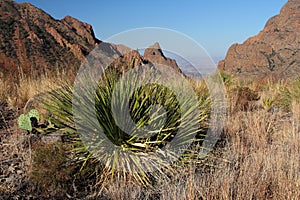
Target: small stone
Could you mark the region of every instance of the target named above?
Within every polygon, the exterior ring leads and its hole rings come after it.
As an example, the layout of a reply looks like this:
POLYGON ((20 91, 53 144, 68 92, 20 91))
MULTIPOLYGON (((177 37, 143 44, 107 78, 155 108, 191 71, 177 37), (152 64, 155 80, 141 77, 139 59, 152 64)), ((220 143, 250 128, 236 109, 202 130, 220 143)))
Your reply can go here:
POLYGON ((23 171, 22 170, 18 170, 15 172, 19 175, 23 174, 23 171))

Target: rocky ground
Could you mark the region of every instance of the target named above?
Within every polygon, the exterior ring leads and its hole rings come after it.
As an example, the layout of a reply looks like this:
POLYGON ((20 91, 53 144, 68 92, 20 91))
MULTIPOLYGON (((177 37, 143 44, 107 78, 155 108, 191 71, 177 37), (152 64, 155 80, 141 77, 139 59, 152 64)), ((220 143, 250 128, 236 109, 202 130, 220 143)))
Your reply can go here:
MULTIPOLYGON (((3 103, 1 104, 0 105, 0 130, 2 130, 9 127, 9 122, 13 122, 12 121, 15 117, 15 112, 11 109, 9 108, 7 103, 3 103)), ((0 140, 1 142, 1 138, 0 140)))
POLYGON ((26 141, 26 134, 24 134, 18 129, 16 120, 17 112, 13 110, 8 107, 7 103, 2 103, 0 106, 0 184, 0 199, 19 199, 18 197, 22 194, 22 190, 24 190, 27 184, 26 180, 26 176, 30 160, 30 151, 28 147, 28 143, 26 141))

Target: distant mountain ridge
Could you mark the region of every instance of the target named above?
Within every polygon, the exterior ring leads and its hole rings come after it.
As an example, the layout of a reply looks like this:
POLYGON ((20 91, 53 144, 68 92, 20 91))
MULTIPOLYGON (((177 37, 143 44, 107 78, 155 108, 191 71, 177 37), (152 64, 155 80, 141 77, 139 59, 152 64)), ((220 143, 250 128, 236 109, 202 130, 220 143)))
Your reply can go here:
POLYGON ((162 68, 169 70, 170 73, 170 69, 164 67, 167 66, 173 69, 175 73, 183 74, 183 73, 177 64, 176 60, 175 59, 167 58, 164 54, 158 42, 157 42, 145 49, 144 54, 142 55, 136 50, 127 49, 127 50, 123 52, 122 56, 115 60, 110 67, 117 69, 122 73, 124 73, 134 67, 149 65, 161 69, 159 70, 163 70, 162 68))
POLYGON ((219 62, 218 67, 221 70, 238 77, 253 79, 270 77, 281 78, 294 78, 300 75, 300 0, 289 0, 281 10, 280 14, 269 19, 264 28, 259 34, 246 40, 243 44, 233 44, 228 51, 225 59, 219 62))

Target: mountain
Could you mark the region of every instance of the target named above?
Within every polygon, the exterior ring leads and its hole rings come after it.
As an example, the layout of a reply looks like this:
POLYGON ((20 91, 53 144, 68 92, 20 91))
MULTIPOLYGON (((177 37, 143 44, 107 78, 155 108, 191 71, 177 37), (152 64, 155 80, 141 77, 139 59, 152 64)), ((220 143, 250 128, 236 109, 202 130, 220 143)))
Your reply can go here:
MULTIPOLYGON (((181 70, 178 66, 175 59, 168 58, 164 55, 162 50, 158 42, 156 42, 156 43, 150 46, 146 49, 145 50, 143 56, 136 50, 126 49, 122 51, 118 50, 123 53, 122 56, 114 61, 111 65, 110 68, 118 69, 121 73, 124 73, 133 67, 144 66, 147 64, 154 67, 159 68, 157 69, 162 70, 166 69, 170 72, 171 71, 164 67, 166 66, 170 67, 175 70, 174 71, 178 73, 183 74, 181 70)), ((118 45, 120 50, 121 45, 118 45)))
MULTIPOLYGON (((37 71, 42 71, 48 69, 52 70, 56 67, 67 69, 71 69, 78 68, 85 57, 92 50, 101 42, 95 36, 92 26, 86 23, 80 21, 72 17, 68 16, 61 20, 57 20, 38 8, 28 3, 19 4, 9 0, 0 0, 0 72, 5 73, 14 73, 21 69, 25 73, 30 73, 32 70, 37 71)), ((114 47, 111 48, 118 52, 114 47)))
POLYGON ((164 65, 168 66, 172 68, 177 72, 182 73, 181 69, 178 66, 175 59, 168 58, 164 55, 162 50, 158 42, 156 42, 156 43, 148 47, 144 52, 144 58, 154 64, 164 65))
POLYGON ((58 68, 68 70, 77 70, 85 58, 94 48, 98 47, 105 51, 105 53, 113 58, 121 57, 114 62, 114 68, 118 68, 121 72, 132 66, 138 66, 146 63, 167 65, 179 72, 181 72, 175 60, 164 56, 158 42, 147 49, 143 57, 136 51, 134 51, 124 45, 120 45, 104 43, 95 37, 92 26, 86 23, 80 21, 70 16, 67 16, 61 20, 56 20, 40 9, 28 3, 19 4, 9 0, 0 0, 0 74, 16 74, 21 69, 24 73, 41 72, 58 68))
POLYGON ((221 61, 217 64, 219 69, 238 77, 254 79, 270 77, 281 78, 294 78, 299 76, 300 70, 300 0, 289 0, 280 11, 280 14, 269 19, 264 28, 259 34, 246 40, 243 44, 234 44, 230 47, 224 60, 221 61))

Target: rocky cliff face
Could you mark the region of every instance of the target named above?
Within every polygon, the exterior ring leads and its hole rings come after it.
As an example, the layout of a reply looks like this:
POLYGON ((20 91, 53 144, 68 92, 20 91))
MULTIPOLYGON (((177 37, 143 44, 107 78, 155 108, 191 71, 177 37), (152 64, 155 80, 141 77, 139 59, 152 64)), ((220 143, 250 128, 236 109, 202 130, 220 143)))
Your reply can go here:
POLYGON ((144 55, 142 57, 138 51, 129 49, 128 47, 122 51, 120 50, 120 46, 122 49, 122 45, 118 45, 118 50, 122 53, 121 57, 114 61, 110 66, 110 68, 113 68, 118 70, 119 72, 124 73, 130 69, 134 68, 135 67, 143 66, 147 64, 154 67, 161 69, 159 70, 164 70, 164 69, 168 70, 169 69, 165 67, 170 67, 174 69, 176 73, 177 72, 182 74, 181 70, 178 66, 176 62, 176 60, 165 57, 161 48, 160 47, 159 43, 156 42, 155 44, 150 46, 144 51, 144 55))
POLYGON ((22 69, 25 73, 29 73, 33 70, 37 71, 59 67, 68 69, 73 68, 78 68, 81 62, 90 51, 100 42, 95 36, 91 25, 79 21, 69 16, 68 16, 61 20, 56 20, 41 10, 28 3, 18 4, 10 0, 0 0, 0 70, 3 73, 15 73, 18 69, 22 69))
POLYGON ((289 0, 284 6, 279 14, 269 19, 264 28, 259 34, 246 40, 243 44, 235 44, 230 47, 226 56, 225 60, 219 62, 218 68, 238 77, 247 78, 263 78, 271 76, 278 78, 285 78, 289 77, 293 78, 299 76, 300 68, 300 0, 289 0))
POLYGON ((159 43, 156 42, 154 45, 150 46, 145 50, 144 54, 144 58, 154 64, 166 65, 167 66, 171 67, 176 71, 180 73, 182 73, 182 72, 178 66, 176 62, 176 60, 168 58, 165 57, 159 44, 159 43))
POLYGON ((123 55, 114 61, 109 67, 109 68, 113 68, 117 70, 121 73, 123 74, 128 71, 128 70, 133 68, 136 67, 142 66, 148 63, 139 53, 138 51, 134 50, 128 50, 130 51, 123 52, 123 55))

